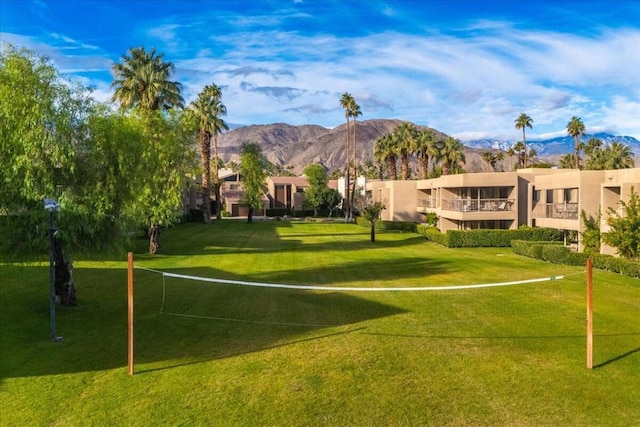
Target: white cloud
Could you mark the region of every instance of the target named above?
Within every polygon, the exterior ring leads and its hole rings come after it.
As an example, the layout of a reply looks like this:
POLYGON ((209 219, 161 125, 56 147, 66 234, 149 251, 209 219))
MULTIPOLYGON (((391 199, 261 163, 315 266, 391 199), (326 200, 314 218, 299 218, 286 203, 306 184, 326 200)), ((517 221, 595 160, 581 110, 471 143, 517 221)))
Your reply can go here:
MULTIPOLYGON (((176 78, 183 83, 185 100, 190 101, 207 84, 214 83, 223 88, 223 98, 228 110, 228 120, 234 123, 289 122, 293 124, 314 123, 329 127, 342 123, 343 113, 338 102, 341 92, 350 91, 362 107, 363 118, 397 118, 431 126, 462 139, 477 135, 510 139, 519 138, 513 122, 519 113, 526 112, 535 120, 531 136, 563 133, 569 119, 575 115, 582 117, 587 127, 613 129, 640 138, 640 72, 640 29, 625 29, 582 37, 564 32, 521 30, 506 22, 482 21, 445 35, 432 31, 414 35, 389 31, 349 38, 340 38, 328 33, 312 36, 292 31, 277 31, 277 26, 287 19, 309 19, 293 6, 270 15, 251 16, 221 15, 214 18, 227 25, 224 30, 208 21, 179 24, 155 24, 145 32, 169 50, 165 57, 176 64, 176 78)), ((112 62, 90 45, 85 45, 63 34, 56 34, 54 39, 42 41, 4 33, 1 38, 33 48, 51 57, 56 65, 67 71, 110 70, 112 62), (77 56, 67 55, 64 49, 86 49, 77 56)), ((109 85, 93 79, 103 99, 109 98, 109 85)))

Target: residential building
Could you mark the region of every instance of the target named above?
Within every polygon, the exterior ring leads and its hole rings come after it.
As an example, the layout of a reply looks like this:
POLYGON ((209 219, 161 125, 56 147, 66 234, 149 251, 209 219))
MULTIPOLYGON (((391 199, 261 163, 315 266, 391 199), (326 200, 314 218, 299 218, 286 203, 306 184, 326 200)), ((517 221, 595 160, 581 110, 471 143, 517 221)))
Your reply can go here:
MULTIPOLYGON (((581 211, 594 218, 601 212, 601 230, 607 232, 606 220, 608 208, 619 209, 621 200, 627 201, 632 188, 640 192, 640 168, 606 171, 590 171, 528 168, 512 172, 496 172, 449 175, 432 179, 412 181, 383 181, 369 182, 366 187, 368 196, 374 201, 380 201, 387 206, 382 215, 383 220, 423 222, 427 213, 437 215, 439 231, 477 229, 515 229, 523 225, 555 228, 565 231, 566 242, 581 251, 580 234, 585 228, 580 216, 581 211)), ((614 249, 603 245, 602 253, 615 253, 614 249)))
MULTIPOLYGON (((601 231, 605 232, 609 230, 606 221, 608 209, 620 210, 620 201, 628 201, 631 190, 640 191, 640 168, 604 171, 591 171, 567 170, 561 174, 538 177, 531 186, 530 211, 530 225, 560 229, 567 231, 567 243, 575 244, 578 251, 583 250, 580 238, 585 226, 580 214, 583 210, 587 216, 596 219, 599 212, 601 216, 601 231)), ((616 250, 603 244, 601 252, 613 254, 616 250)))
MULTIPOLYGON (((297 177, 267 177, 267 193, 270 203, 270 208, 284 208, 289 212, 296 210, 300 210, 304 208, 305 192, 310 187, 307 178, 305 175, 297 177)), ((344 192, 344 177, 337 180, 329 180, 327 184, 327 188, 337 189, 340 191, 340 184, 342 181, 342 189, 344 192)), ((360 184, 364 185, 364 181, 360 180, 360 184)), ((340 193, 342 194, 344 198, 344 193, 340 193)))
POLYGON ((304 175, 300 177, 267 177, 267 192, 270 202, 270 208, 284 208, 289 212, 293 210, 297 210, 302 209, 304 200, 304 192, 309 186, 307 179, 304 175))

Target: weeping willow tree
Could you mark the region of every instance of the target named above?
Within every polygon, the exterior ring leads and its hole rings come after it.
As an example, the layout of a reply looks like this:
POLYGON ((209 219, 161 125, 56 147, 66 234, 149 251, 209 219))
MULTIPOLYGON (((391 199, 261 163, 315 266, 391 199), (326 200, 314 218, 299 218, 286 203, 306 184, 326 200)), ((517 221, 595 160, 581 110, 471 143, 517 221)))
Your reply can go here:
POLYGON ((182 202, 181 198, 186 172, 191 168, 190 157, 184 155, 190 148, 189 131, 183 126, 181 113, 141 115, 134 111, 125 114, 113 111, 110 107, 93 100, 89 89, 62 77, 48 59, 30 51, 5 45, 0 52, 0 135, 0 229, 2 254, 16 259, 46 254, 49 246, 47 235, 48 214, 42 205, 45 197, 60 201, 61 211, 54 215, 58 229, 57 237, 70 253, 120 252, 127 247, 134 228, 151 220, 165 225, 175 221, 182 202))

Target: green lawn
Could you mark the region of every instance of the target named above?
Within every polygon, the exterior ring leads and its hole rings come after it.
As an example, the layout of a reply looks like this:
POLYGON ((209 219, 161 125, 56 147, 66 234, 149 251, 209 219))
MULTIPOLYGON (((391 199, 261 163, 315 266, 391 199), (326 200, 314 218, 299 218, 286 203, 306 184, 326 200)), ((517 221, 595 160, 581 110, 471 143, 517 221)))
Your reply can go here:
POLYGON ((509 248, 453 249, 437 246, 412 233, 380 232, 376 244, 369 243, 369 229, 341 223, 245 222, 226 220, 207 225, 188 224, 165 231, 160 256, 145 255, 145 241, 140 241, 135 266, 183 274, 242 281, 340 287, 403 287, 477 284, 566 275, 566 279, 507 287, 448 291, 400 292, 309 291, 244 287, 166 278, 165 310, 201 317, 180 317, 159 313, 163 291, 163 276, 136 268, 136 376, 127 376, 127 347, 126 254, 118 260, 76 260, 74 273, 80 306, 58 309, 57 331, 65 339, 60 343, 49 342, 48 263, 0 266, 0 425, 446 425, 638 425, 640 409, 640 281, 595 270, 595 370, 586 369, 584 268, 556 265, 514 255, 509 248))

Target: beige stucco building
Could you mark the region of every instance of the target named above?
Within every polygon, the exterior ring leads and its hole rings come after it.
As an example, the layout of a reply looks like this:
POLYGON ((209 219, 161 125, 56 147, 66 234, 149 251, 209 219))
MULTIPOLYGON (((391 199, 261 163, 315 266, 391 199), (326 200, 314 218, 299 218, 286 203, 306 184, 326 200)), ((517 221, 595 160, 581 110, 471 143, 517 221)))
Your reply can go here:
MULTIPOLYGON (((522 225, 556 228, 566 232, 567 243, 575 243, 578 250, 582 249, 579 236, 585 226, 579 215, 581 211, 594 218, 601 212, 601 231, 607 232, 606 218, 608 209, 620 210, 620 200, 627 201, 632 188, 640 193, 640 168, 606 171, 588 171, 557 169, 530 169, 515 171, 450 175, 432 179, 411 181, 379 181, 367 183, 367 195, 374 201, 380 201, 387 206, 382 215, 383 220, 423 222, 427 213, 435 214, 438 219, 438 227, 441 231, 467 229, 515 229, 522 225)), ((603 244, 602 253, 615 253, 614 249, 603 244)))

